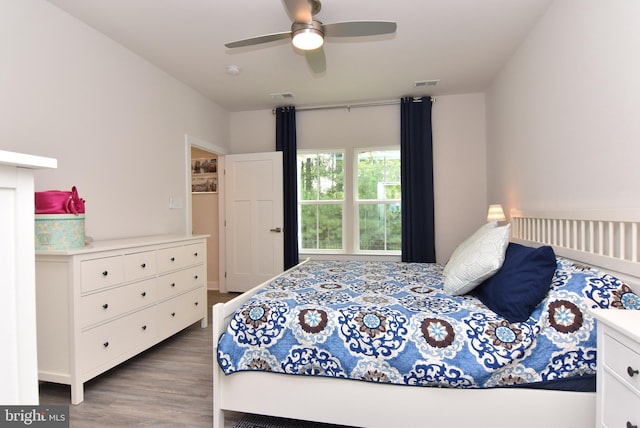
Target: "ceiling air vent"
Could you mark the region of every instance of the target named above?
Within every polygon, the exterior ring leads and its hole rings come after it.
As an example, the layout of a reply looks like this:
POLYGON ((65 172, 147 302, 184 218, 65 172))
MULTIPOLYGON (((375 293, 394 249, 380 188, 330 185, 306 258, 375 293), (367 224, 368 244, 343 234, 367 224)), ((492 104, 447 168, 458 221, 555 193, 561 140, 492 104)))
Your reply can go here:
POLYGON ((293 94, 291 93, 273 93, 275 94, 270 94, 271 97, 276 100, 290 100, 294 98, 293 94))
POLYGON ((439 79, 437 80, 433 80, 419 81, 415 81, 414 83, 414 87, 428 87, 437 85, 439 83, 439 79))

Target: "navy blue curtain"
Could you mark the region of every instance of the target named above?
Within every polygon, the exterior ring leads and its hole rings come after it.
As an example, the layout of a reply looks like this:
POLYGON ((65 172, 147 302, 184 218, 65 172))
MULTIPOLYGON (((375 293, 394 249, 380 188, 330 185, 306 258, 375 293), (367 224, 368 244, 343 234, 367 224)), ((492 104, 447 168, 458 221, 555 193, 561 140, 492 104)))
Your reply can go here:
POLYGON ((297 199, 297 182, 296 159, 297 142, 296 139, 296 122, 295 107, 280 107, 276 108, 276 151, 283 151, 283 179, 284 213, 284 270, 294 266, 299 263, 298 250, 297 199))
POLYGON ((432 101, 430 97, 415 99, 411 97, 406 97, 401 99, 401 177, 402 199, 401 209, 402 217, 402 261, 409 262, 435 262, 434 188, 433 181, 432 125, 431 118, 432 101))

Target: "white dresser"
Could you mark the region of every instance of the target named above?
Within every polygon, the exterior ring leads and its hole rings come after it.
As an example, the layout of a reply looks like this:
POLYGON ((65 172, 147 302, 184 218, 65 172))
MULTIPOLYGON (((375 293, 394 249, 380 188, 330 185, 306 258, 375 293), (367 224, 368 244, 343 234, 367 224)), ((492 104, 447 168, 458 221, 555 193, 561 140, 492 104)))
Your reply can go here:
POLYGON ((612 428, 640 428, 640 311, 610 309, 610 310, 597 309, 591 311, 598 321, 597 389, 596 426, 612 428))
POLYGON ((200 320, 202 328, 207 327, 206 260, 206 235, 188 236, 155 236, 107 241, 97 241, 83 249, 64 251, 36 251, 36 281, 38 348, 38 371, 40 380, 71 385, 71 402, 76 405, 84 400, 83 383, 200 320))

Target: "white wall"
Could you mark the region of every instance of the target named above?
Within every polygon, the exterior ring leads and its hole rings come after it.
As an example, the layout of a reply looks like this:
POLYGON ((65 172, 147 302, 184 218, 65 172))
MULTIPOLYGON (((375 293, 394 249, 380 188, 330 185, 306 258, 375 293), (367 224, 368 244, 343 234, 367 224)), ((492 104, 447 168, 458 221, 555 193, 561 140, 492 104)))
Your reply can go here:
POLYGON ((275 150, 275 116, 271 110, 256 110, 258 111, 234 112, 230 113, 230 153, 236 154, 269 152, 275 150))
MULTIPOLYGON (((484 94, 468 94, 464 95, 438 97, 432 111, 434 146, 434 171, 436 218, 436 254, 438 262, 445 262, 457 244, 470 234, 485 221, 487 207, 486 186, 485 104, 484 94)), ((299 111, 296 116, 298 148, 305 149, 317 148, 370 147, 400 144, 400 105, 331 110, 299 111)), ((265 152, 275 150, 275 117, 270 110, 231 113, 231 153, 265 152)))
POLYGON ((636 0, 557 0, 550 8, 494 82, 487 95, 488 193, 491 201, 503 203, 507 208, 534 209, 597 209, 638 207, 640 175, 638 160, 640 156, 640 43, 640 3, 636 0))
POLYGON ((229 115, 223 109, 149 63, 44 0, 0 1, 0 50, 3 64, 0 71, 0 149, 51 157, 59 160, 57 170, 36 173, 35 190, 69 189, 75 184, 87 204, 86 233, 97 239, 186 231, 185 209, 168 209, 169 196, 178 196, 187 202, 185 133, 225 148, 229 140, 229 115))
POLYGON ((487 165, 486 161, 485 98, 484 94, 466 94, 468 95, 438 96, 432 112, 433 130, 436 234, 436 253, 438 262, 445 263, 457 245, 471 234, 486 221, 488 206, 492 201, 487 199, 487 165))

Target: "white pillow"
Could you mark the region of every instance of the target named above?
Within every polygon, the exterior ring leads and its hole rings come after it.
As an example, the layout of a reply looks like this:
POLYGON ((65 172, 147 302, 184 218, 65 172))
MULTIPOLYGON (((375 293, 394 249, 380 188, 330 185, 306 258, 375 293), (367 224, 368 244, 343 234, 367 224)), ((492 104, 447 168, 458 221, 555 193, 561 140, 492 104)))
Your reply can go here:
POLYGON ((460 253, 472 242, 489 230, 497 227, 497 221, 491 221, 486 223, 482 226, 466 239, 456 247, 445 266, 443 270, 443 275, 446 276, 454 265, 458 262, 455 260, 459 258, 460 253))
POLYGON ((505 226, 485 229, 480 233, 474 235, 456 257, 444 278, 444 292, 453 295, 461 295, 467 293, 499 270, 503 264, 510 234, 510 224, 505 226))

